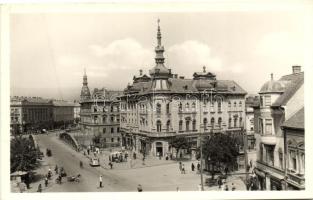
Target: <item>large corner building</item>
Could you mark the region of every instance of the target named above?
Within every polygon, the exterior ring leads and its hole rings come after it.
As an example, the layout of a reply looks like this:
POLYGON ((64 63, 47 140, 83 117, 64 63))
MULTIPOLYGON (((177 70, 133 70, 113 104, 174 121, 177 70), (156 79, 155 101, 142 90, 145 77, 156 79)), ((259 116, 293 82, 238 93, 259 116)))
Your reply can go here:
POLYGON ((235 82, 231 80, 218 80, 215 74, 207 71, 204 66, 202 72, 195 72, 192 79, 180 77, 165 65, 164 50, 161 39, 161 33, 160 26, 158 26, 157 35, 157 45, 155 48, 155 66, 149 70, 149 75, 145 74, 140 70, 139 76, 134 76, 133 83, 128 85, 120 99, 120 105, 121 109, 120 114, 121 122, 120 122, 123 146, 147 154, 164 156, 168 153, 172 152, 170 145, 170 141, 177 136, 181 136, 188 137, 192 143, 195 149, 199 143, 199 134, 208 134, 214 132, 220 132, 238 134, 242 134, 245 118, 245 98, 246 92, 235 82))

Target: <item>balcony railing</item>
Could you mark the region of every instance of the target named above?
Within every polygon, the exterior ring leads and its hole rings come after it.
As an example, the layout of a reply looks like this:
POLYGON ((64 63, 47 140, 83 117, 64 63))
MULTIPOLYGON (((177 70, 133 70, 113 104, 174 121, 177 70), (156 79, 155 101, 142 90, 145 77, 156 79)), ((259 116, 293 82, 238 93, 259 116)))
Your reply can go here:
POLYGON ((268 165, 265 163, 261 161, 257 161, 256 164, 257 168, 262 170, 263 171, 272 175, 274 174, 272 173, 274 173, 279 176, 280 179, 283 179, 284 177, 284 173, 283 169, 280 169, 276 167, 268 165))

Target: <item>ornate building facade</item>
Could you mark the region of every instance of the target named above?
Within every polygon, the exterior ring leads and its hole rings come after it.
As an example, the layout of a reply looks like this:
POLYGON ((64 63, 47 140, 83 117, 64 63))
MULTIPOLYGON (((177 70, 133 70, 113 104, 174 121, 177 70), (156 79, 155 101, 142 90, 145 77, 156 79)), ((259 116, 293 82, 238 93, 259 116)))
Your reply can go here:
POLYGON ((120 91, 110 91, 103 88, 98 90, 96 87, 91 95, 88 85, 86 71, 83 78, 83 86, 81 90, 80 111, 80 122, 79 122, 81 130, 88 145, 91 144, 104 148, 109 147, 115 147, 120 146, 121 142, 120 127, 119 104, 119 100, 116 98, 123 93, 120 91))
POLYGON ((202 72, 195 72, 192 79, 186 79, 175 74, 169 69, 164 64, 165 59, 163 55, 164 51, 161 40, 161 32, 160 27, 158 24, 157 37, 157 45, 155 49, 155 66, 149 71, 149 75, 143 74, 142 70, 140 70, 139 76, 134 76, 132 85, 128 85, 120 99, 120 103, 121 131, 123 139, 123 145, 136 151, 144 152, 151 155, 159 155, 163 156, 172 151, 169 144, 172 139, 177 136, 181 136, 188 137, 192 143, 195 149, 198 144, 199 134, 207 135, 213 132, 225 132, 241 134, 245 119, 245 98, 246 92, 235 82, 231 80, 217 80, 216 75, 210 72, 207 72, 204 66, 202 72))
MULTIPOLYGON (((273 75, 271 76, 271 80, 265 83, 262 87, 259 93, 261 105, 254 107, 254 121, 257 151, 258 153, 255 171, 258 177, 260 184, 261 190, 276 190, 291 189, 288 185, 293 183, 294 180, 299 185, 298 189, 304 189, 304 177, 301 170, 296 170, 291 174, 292 170, 289 169, 286 164, 288 160, 286 157, 288 153, 284 151, 287 147, 285 143, 286 139, 282 130, 282 125, 304 107, 304 74, 301 70, 300 66, 293 66, 293 73, 282 77, 278 80, 274 80, 273 75), (288 180, 287 172, 292 175, 292 181, 288 180)), ((304 143, 300 141, 299 146, 303 145, 304 143)), ((305 157, 299 156, 299 160, 305 157)), ((305 161, 299 161, 300 164, 305 161)))

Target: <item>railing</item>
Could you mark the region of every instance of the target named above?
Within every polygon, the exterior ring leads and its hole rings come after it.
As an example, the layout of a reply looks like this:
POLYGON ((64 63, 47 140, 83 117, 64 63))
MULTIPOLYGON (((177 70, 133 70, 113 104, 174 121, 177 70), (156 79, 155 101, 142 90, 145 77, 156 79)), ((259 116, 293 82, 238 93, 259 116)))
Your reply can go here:
POLYGON ((280 169, 276 167, 268 165, 265 163, 261 161, 256 161, 256 164, 257 168, 258 168, 264 171, 265 172, 269 173, 273 172, 282 176, 283 177, 284 177, 284 173, 283 169, 280 169))
POLYGON ((292 173, 288 173, 288 177, 290 180, 295 182, 300 185, 304 185, 305 181, 305 178, 292 173))

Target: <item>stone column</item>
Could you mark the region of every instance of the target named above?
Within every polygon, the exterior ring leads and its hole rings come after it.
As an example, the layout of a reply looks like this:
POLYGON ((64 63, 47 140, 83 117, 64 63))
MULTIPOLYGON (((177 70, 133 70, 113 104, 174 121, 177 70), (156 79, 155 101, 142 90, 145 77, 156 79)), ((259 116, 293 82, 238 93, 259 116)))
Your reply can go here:
POLYGON ((270 178, 269 174, 266 174, 265 178, 266 186, 266 190, 271 190, 270 186, 271 186, 270 182, 270 178))

